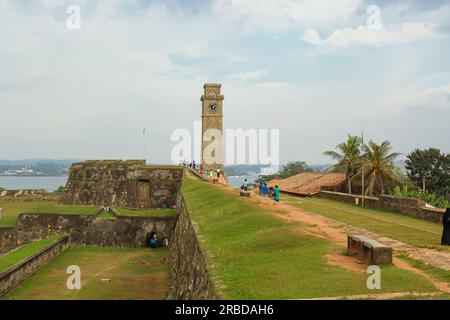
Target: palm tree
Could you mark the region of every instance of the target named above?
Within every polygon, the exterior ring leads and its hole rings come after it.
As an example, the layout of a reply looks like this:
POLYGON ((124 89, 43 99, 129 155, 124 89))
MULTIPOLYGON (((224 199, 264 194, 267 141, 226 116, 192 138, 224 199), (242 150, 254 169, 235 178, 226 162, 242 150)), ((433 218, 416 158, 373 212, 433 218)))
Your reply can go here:
POLYGON ((379 191, 380 194, 383 194, 387 183, 392 182, 397 183, 396 178, 395 166, 393 162, 400 154, 391 152, 392 148, 391 143, 386 140, 379 144, 375 143, 374 141, 370 140, 368 145, 364 146, 365 150, 364 157, 364 161, 358 172, 360 176, 364 168, 364 176, 368 178, 369 184, 366 193, 372 196, 375 190, 379 191))
POLYGON ((352 189, 351 178, 355 173, 359 165, 360 161, 360 157, 361 137, 348 135, 347 141, 336 146, 336 149, 340 152, 332 151, 327 151, 323 154, 329 156, 338 161, 331 169, 344 169, 346 177, 348 184, 348 190, 351 195, 352 189))

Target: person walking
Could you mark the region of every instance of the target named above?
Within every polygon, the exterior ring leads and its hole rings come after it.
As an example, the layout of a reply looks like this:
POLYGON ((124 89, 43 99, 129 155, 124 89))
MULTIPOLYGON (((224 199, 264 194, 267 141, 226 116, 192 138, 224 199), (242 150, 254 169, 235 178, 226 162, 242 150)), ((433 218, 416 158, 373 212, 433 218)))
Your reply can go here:
POLYGON ((217 178, 220 179, 221 169, 220 167, 217 167, 217 171, 216 169, 217 174, 217 178))
POLYGON ((259 184, 258 189, 259 187, 259 195, 263 196, 262 195, 262 190, 263 186, 264 186, 262 181, 260 181, 259 184))
POLYGON ((280 191, 278 186, 275 186, 274 190, 273 191, 273 197, 274 201, 279 202, 280 198, 280 191))
POLYGON ((269 186, 268 188, 267 183, 263 183, 265 184, 262 187, 262 196, 264 197, 268 197, 269 191, 269 186))

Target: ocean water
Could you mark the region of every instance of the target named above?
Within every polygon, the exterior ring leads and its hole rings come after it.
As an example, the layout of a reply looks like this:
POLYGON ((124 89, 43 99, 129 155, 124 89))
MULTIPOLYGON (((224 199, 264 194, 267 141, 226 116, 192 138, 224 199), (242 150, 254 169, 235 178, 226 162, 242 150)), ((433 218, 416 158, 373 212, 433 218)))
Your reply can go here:
POLYGON ((67 176, 46 177, 39 177, 5 176, 0 176, 0 188, 15 190, 20 189, 44 189, 50 192, 57 190, 61 186, 65 186, 67 182, 67 176))
MULTIPOLYGON (((44 189, 50 192, 57 190, 61 186, 65 186, 67 182, 67 176, 48 177, 29 177, 7 176, 0 176, 0 187, 6 189, 16 190, 17 189, 44 189)), ((228 181, 230 185, 235 188, 240 188, 244 182, 245 179, 247 179, 249 183, 253 183, 258 178, 258 174, 253 173, 248 175, 238 176, 229 176, 228 181)))
POLYGON ((234 188, 240 188, 244 182, 245 179, 247 179, 250 184, 255 182, 255 181, 259 176, 259 175, 255 173, 251 173, 251 174, 240 176, 228 176, 228 184, 234 188))

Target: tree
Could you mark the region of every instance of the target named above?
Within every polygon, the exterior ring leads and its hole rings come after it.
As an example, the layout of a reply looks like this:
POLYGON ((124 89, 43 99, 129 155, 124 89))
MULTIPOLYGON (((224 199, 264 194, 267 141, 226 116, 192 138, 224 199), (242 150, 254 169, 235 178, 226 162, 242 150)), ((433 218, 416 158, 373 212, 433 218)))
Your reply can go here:
POLYGON ((332 167, 333 170, 340 171, 344 169, 348 185, 348 191, 351 195, 352 191, 352 185, 351 178, 356 172, 358 168, 360 161, 360 154, 361 140, 358 136, 354 136, 348 135, 347 141, 336 146, 336 148, 340 152, 332 151, 327 151, 323 153, 328 156, 329 156, 338 162, 332 167))
POLYGON ((405 167, 407 171, 407 175, 415 185, 422 188, 422 191, 430 191, 442 196, 446 196, 450 190, 450 154, 441 153, 440 149, 432 148, 424 150, 415 149, 412 153, 408 154, 405 167))
POLYGON ((369 184, 365 194, 373 195, 374 193, 383 194, 387 185, 387 184, 396 185, 401 185, 401 182, 397 181, 396 176, 396 167, 393 162, 400 154, 391 152, 392 148, 391 143, 386 140, 379 144, 375 143, 374 141, 370 140, 368 145, 363 146, 365 150, 363 162, 360 169, 358 171, 359 176, 361 177, 364 171, 364 177, 368 179, 369 184))
POLYGON ((54 193, 61 194, 65 192, 65 187, 63 186, 59 186, 57 190, 54 191, 54 193))
POLYGON ((284 179, 298 174, 304 172, 309 172, 313 171, 305 162, 301 161, 289 161, 282 169, 279 173, 273 175, 261 176, 265 181, 267 180, 280 179, 284 179))
POLYGON ((301 161, 291 161, 285 165, 280 173, 280 178, 285 178, 296 175, 303 172, 311 171, 313 170, 309 168, 305 162, 301 161))

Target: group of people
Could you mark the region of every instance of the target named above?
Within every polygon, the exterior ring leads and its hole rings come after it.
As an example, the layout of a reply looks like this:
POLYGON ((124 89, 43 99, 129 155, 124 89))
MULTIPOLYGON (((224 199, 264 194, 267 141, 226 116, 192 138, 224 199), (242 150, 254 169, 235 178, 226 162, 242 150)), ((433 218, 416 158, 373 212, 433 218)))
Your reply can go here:
MULTIPOLYGON (((214 171, 212 170, 204 170, 204 165, 201 163, 199 166, 194 160, 190 162, 183 160, 182 162, 181 160, 180 166, 187 167, 192 169, 197 170, 203 175, 203 174, 207 177, 213 177, 214 173, 214 171)), ((216 175, 219 180, 222 173, 222 171, 221 167, 217 167, 217 168, 215 171, 216 175)))
POLYGON ((190 162, 189 162, 185 160, 184 160, 180 162, 180 166, 187 167, 191 168, 195 170, 197 168, 197 164, 196 164, 195 160, 194 160, 190 162))
POLYGON ((267 183, 260 182, 259 185, 259 193, 261 196, 270 198, 277 202, 279 202, 280 198, 280 190, 277 184, 275 187, 269 187, 267 184, 267 183))
MULTIPOLYGON (((277 202, 281 201, 280 200, 280 190, 278 186, 278 185, 274 187, 269 187, 266 182, 265 184, 261 181, 259 184, 258 189, 259 187, 259 193, 261 196, 270 198, 277 202)), ((244 182, 241 187, 241 190, 247 192, 249 187, 248 180, 246 179, 245 178, 244 182)))

